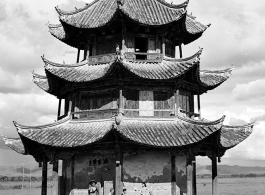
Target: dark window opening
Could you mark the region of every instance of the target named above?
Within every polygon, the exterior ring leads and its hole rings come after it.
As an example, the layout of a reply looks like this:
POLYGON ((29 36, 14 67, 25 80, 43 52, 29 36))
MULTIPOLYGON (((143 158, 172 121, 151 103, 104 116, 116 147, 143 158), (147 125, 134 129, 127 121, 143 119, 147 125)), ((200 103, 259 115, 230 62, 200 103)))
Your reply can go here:
MULTIPOLYGON (((147 53, 147 45, 148 39, 146 38, 135 37, 135 52, 138 52, 147 53)), ((147 56, 145 55, 136 55, 136 59, 146 59, 147 56)))

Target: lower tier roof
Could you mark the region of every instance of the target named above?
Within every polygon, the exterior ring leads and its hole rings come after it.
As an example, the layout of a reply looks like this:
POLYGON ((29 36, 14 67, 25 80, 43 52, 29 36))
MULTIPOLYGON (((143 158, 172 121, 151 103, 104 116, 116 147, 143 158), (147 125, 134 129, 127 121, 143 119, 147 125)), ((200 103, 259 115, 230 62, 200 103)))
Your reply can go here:
POLYGON ((71 148, 82 147, 100 142, 111 132, 115 132, 120 136, 131 143, 143 145, 151 147, 167 148, 170 147, 181 147, 199 143, 214 133, 219 131, 219 142, 215 143, 222 149, 228 149, 235 146, 244 140, 252 133, 253 123, 242 126, 228 126, 222 125, 224 118, 223 117, 218 120, 209 122, 199 120, 195 120, 178 116, 170 118, 126 118, 118 115, 116 118, 100 120, 75 120, 68 117, 51 124, 40 126, 24 126, 14 122, 14 124, 21 138, 9 138, 2 136, 7 146, 8 146, 20 154, 26 154, 25 150, 28 146, 23 144, 21 140, 28 139, 38 144, 42 147, 71 148))

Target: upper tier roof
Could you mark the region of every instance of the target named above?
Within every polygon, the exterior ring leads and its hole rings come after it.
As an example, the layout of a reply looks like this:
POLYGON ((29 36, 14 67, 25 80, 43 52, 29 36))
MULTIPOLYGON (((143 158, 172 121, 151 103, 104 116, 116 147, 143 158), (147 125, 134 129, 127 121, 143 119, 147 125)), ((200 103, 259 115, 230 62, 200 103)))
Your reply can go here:
MULTIPOLYGON (((185 16, 183 16, 183 23, 182 25, 184 29, 183 30, 188 34, 182 38, 183 43, 186 44, 187 44, 195 40, 200 37, 205 30, 210 26, 208 25, 204 25, 194 19, 196 18, 188 14, 185 14, 185 16)), ((67 34, 67 30, 65 28, 62 24, 48 24, 49 30, 49 31, 54 37, 67 44, 73 47, 78 47, 76 42, 74 42, 71 34, 67 34)))
POLYGON ((119 11, 131 19, 142 24, 147 25, 153 25, 155 26, 167 24, 180 19, 186 12, 186 8, 188 4, 188 1, 178 5, 172 5, 165 2, 161 0, 125 0, 121 1, 117 0, 95 0, 95 1, 87 5, 83 8, 79 9, 69 12, 63 11, 57 8, 56 9, 60 16, 60 20, 72 26, 79 28, 96 28, 101 27, 107 24, 115 15, 119 11))
MULTIPOLYGON (((238 144, 248 137, 251 133, 253 128, 253 123, 242 126, 228 126, 222 125, 224 117, 221 118, 215 121, 200 121, 178 116, 170 118, 120 118, 119 122, 117 122, 117 118, 96 120, 73 120, 68 117, 52 124, 40 126, 24 126, 13 122, 22 140, 25 138, 38 143, 42 148, 42 145, 59 148, 72 148, 85 146, 96 143, 103 140, 109 132, 114 131, 127 140, 133 143, 154 147, 181 147, 200 142, 215 132, 219 131, 218 137, 221 143, 216 143, 219 148, 226 150, 238 144)), ((25 150, 21 140, 19 139, 11 139, 3 137, 7 145, 19 153, 25 154, 25 150)))
POLYGON ((202 52, 201 48, 197 53, 190 57, 181 59, 164 58, 162 61, 158 61, 131 60, 124 58, 122 59, 118 56, 114 57, 109 61, 105 61, 101 63, 96 63, 86 60, 80 63, 68 65, 55 63, 43 58, 45 65, 45 70, 47 77, 38 75, 33 72, 33 81, 43 90, 54 95, 58 94, 56 83, 62 82, 79 83, 88 83, 97 80, 103 79, 110 74, 113 69, 117 66, 121 66, 137 77, 145 79, 160 80, 168 80, 176 78, 191 70, 195 70, 196 76, 195 82, 200 86, 207 91, 216 87, 229 78, 231 74, 232 68, 219 71, 200 71, 199 66, 200 56, 202 52), (48 81, 51 75, 54 77, 52 82, 48 81))

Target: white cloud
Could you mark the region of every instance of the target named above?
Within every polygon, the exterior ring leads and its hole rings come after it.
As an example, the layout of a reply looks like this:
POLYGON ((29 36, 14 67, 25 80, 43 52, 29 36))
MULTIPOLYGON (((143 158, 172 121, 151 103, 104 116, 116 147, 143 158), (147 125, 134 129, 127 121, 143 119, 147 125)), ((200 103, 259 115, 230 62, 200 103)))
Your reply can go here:
MULTIPOLYGON (((236 85, 232 92, 235 99, 240 101, 241 100, 257 99, 261 100, 265 100, 265 92, 264 88, 265 84, 265 79, 257 79, 259 80, 252 81, 247 83, 237 84, 236 85)), ((262 102, 263 101, 259 102, 262 103, 262 102)))

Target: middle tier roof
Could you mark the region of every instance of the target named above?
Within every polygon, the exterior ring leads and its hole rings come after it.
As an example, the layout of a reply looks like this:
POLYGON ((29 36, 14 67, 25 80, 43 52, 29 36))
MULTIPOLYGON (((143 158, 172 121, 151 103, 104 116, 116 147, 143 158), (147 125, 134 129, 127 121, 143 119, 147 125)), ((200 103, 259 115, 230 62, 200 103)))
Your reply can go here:
POLYGON ((33 73, 33 80, 35 84, 45 91, 49 93, 57 96, 59 85, 70 83, 75 84, 88 84, 97 81, 102 81, 107 77, 111 76, 115 70, 119 67, 128 72, 129 76, 140 79, 156 81, 171 81, 180 77, 186 74, 190 74, 193 78, 193 82, 205 91, 213 89, 229 78, 232 68, 216 71, 200 71, 200 56, 202 52, 202 48, 196 53, 188 58, 178 59, 164 57, 159 60, 138 60, 128 59, 119 55, 113 54, 103 55, 98 57, 101 61, 94 59, 98 56, 91 56, 90 58, 79 63, 66 65, 52 62, 42 57, 45 64, 45 68, 46 76, 41 76, 37 74, 33 73))

